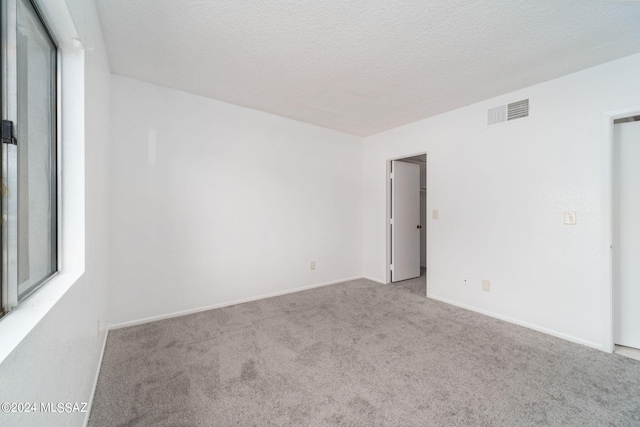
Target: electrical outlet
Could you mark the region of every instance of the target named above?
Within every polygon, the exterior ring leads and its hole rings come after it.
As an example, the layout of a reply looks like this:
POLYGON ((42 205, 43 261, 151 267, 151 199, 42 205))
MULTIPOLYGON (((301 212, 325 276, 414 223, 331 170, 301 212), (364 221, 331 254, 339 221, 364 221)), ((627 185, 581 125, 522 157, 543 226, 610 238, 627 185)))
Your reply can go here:
POLYGON ((490 290, 490 281, 488 280, 482 280, 482 290, 485 291, 489 292, 490 290))
POLYGON ((436 209, 432 211, 432 218, 435 219, 439 219, 439 210, 436 209))
POLYGON ((310 270, 315 270, 316 268, 316 263, 315 261, 311 261, 310 266, 310 270))
POLYGON ((467 286, 469 285, 469 281, 467 277, 465 276, 463 279, 463 286, 467 286))

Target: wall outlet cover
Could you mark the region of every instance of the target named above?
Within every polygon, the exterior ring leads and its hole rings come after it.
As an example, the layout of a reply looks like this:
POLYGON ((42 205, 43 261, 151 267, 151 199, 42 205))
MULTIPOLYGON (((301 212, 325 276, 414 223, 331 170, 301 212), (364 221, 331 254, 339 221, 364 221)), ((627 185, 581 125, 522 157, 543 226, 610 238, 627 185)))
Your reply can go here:
POLYGON ((488 280, 482 280, 482 290, 485 291, 489 292, 490 290, 490 281, 488 280))
POLYGON ((570 211, 572 212, 564 212, 564 224, 567 225, 576 225, 576 212, 574 211, 570 211))

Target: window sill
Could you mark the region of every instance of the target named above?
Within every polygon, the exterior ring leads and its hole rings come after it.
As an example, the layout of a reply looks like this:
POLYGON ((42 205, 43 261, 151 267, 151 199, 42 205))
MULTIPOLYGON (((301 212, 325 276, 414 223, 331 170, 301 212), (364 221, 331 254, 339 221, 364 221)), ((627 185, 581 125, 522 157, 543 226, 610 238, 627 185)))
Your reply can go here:
POLYGON ((0 345, 0 363, 2 363, 20 343, 36 326, 79 278, 83 275, 80 271, 73 272, 60 272, 54 277, 44 286, 6 315, 0 321, 0 337, 2 337, 0 345))

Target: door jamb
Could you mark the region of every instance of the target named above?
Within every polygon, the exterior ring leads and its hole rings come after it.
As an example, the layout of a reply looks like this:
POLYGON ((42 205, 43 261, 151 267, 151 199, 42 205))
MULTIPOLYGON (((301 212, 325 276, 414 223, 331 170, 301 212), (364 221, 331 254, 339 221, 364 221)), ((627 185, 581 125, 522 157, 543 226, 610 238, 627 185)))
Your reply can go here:
POLYGON ((604 127, 603 125, 606 155, 605 156, 606 173, 607 177, 606 196, 607 207, 604 211, 606 216, 606 222, 607 227, 606 234, 608 239, 609 245, 607 260, 607 282, 605 304, 605 312, 607 316, 607 325, 605 325, 605 336, 603 340, 603 350, 611 353, 615 350, 614 335, 614 319, 613 321, 614 309, 613 250, 613 205, 614 201, 613 158, 614 130, 614 121, 623 118, 640 115, 640 106, 635 106, 603 113, 604 127))
MULTIPOLYGON (((425 201, 425 212, 427 212, 427 219, 428 219, 429 194, 428 187, 429 157, 427 152, 425 151, 412 154, 402 155, 386 159, 386 176, 385 180, 386 184, 386 202, 385 206, 386 238, 385 273, 386 271, 385 281, 386 285, 391 283, 391 272, 390 268, 391 262, 391 226, 390 222, 391 216, 391 179, 390 177, 392 161, 401 160, 410 157, 425 155, 426 159, 427 189, 425 201)), ((428 243, 429 239, 429 221, 427 220, 425 226, 426 228, 426 237, 425 241, 426 249, 426 267, 427 273, 425 276, 425 288, 428 282, 429 270, 430 263, 429 260, 429 247, 428 243)))

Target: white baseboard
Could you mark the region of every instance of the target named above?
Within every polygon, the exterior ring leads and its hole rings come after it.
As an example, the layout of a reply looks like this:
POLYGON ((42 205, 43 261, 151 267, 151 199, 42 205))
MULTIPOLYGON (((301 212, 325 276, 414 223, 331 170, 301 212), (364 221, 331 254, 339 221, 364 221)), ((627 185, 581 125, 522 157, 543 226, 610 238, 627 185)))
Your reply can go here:
POLYGON ((109 329, 106 329, 98 362, 97 369, 93 384, 92 390, 89 398, 86 417, 85 415, 84 427, 87 427, 89 420, 94 399, 98 381, 102 363, 106 347, 107 340, 109 329))
POLYGON ((153 316, 136 320, 119 323, 109 326, 109 330, 114 330, 126 327, 134 326, 152 322, 196 313, 213 309, 226 307, 267 298, 279 296, 312 289, 344 282, 363 278, 363 276, 356 276, 305 286, 277 292, 259 295, 254 297, 245 298, 217 304, 190 309, 161 315, 153 316))
POLYGON ((427 297, 445 303, 482 314, 534 330, 579 344, 583 345, 603 351, 606 351, 601 344, 596 343, 543 327, 506 316, 495 313, 472 306, 460 303, 444 298, 432 294, 428 294, 427 297))

